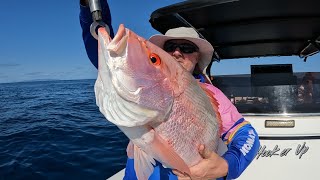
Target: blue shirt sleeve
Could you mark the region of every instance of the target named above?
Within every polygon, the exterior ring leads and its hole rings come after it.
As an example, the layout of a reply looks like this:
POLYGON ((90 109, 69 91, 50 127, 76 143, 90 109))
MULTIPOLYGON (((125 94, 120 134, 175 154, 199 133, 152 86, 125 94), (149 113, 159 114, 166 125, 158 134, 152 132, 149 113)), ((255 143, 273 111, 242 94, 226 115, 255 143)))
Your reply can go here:
POLYGON ((128 158, 127 161, 126 165, 125 174, 123 180, 137 180, 136 174, 134 168, 134 159, 132 159, 128 158))
POLYGON ((239 177, 242 173, 245 170, 255 157, 258 151, 260 146, 260 142, 258 136, 258 135, 255 130, 251 125, 252 124, 246 124, 238 130, 231 141, 228 145, 228 149, 222 157, 228 162, 229 170, 226 179, 234 179, 239 177))
MULTIPOLYGON (((97 68, 98 68, 98 44, 96 39, 91 35, 90 30, 90 26, 93 22, 92 17, 90 10, 90 8, 85 6, 80 5, 80 13, 79 15, 80 23, 82 30, 82 36, 87 54, 92 64, 97 68)), ((111 15, 110 11, 109 6, 106 0, 101 0, 100 3, 101 3, 102 15, 103 21, 109 26, 110 30, 110 35, 113 39, 114 35, 114 32, 111 23, 111 15)))
MULTIPOLYGON (((178 179, 176 175, 174 174, 170 168, 164 168, 160 162, 156 161, 156 165, 154 166, 154 170, 150 177, 149 176, 149 180, 176 180, 178 179)), ((125 172, 124 180, 137 180, 136 174, 134 168, 134 159, 132 159, 128 158, 127 161, 125 172)))

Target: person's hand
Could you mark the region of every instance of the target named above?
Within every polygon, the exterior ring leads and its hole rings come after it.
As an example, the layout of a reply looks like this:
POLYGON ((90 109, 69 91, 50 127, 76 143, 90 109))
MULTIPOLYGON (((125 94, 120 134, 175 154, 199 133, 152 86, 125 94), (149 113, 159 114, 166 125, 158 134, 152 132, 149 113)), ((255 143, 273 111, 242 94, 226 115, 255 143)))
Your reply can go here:
POLYGON ((204 145, 199 146, 199 152, 200 154, 203 158, 198 164, 190 168, 190 173, 192 174, 188 175, 184 174, 177 170, 173 170, 173 173, 178 176, 178 180, 190 180, 190 179, 194 180, 201 179, 201 180, 206 179, 213 179, 221 177, 226 176, 228 172, 228 165, 227 161, 214 152, 210 151, 211 150, 206 149, 204 145))

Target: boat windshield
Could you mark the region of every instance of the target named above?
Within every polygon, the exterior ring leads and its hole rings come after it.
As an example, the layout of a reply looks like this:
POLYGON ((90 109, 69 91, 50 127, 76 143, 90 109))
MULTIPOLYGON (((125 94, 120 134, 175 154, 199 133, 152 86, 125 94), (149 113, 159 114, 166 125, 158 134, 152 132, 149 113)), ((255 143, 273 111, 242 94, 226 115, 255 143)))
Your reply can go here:
POLYGON ((240 113, 247 114, 245 113, 264 114, 282 114, 289 113, 287 114, 302 113, 320 113, 320 72, 306 72, 304 73, 264 73, 253 75, 226 75, 214 77, 213 84, 223 91, 225 94, 238 109, 240 113))
POLYGON ((211 71, 213 84, 224 92, 227 97, 234 103, 240 113, 245 114, 299 114, 303 113, 308 114, 320 114, 320 83, 319 60, 320 56, 318 53, 317 55, 309 57, 306 63, 297 57, 271 57, 224 60, 219 63, 215 62, 212 66, 211 71))

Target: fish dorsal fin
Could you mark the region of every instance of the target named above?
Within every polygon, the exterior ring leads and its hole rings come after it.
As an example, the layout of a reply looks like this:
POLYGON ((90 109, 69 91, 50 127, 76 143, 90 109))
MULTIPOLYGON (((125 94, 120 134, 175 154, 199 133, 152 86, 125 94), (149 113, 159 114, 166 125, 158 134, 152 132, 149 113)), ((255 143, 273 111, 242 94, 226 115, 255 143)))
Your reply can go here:
MULTIPOLYGON (((134 157, 134 167, 136 174, 137 178, 140 180, 148 180, 148 179, 153 172, 154 168, 154 166, 156 163, 154 159, 150 156, 147 154, 137 146, 135 145, 133 145, 134 157)), ((130 143, 129 144, 130 146, 130 143)))
POLYGON ((206 94, 209 98, 217 119, 219 124, 219 134, 221 134, 222 130, 222 123, 221 116, 218 110, 218 108, 219 104, 217 100, 214 96, 215 96, 214 92, 213 92, 208 89, 206 84, 202 83, 199 82, 199 84, 202 89, 206 94))
POLYGON ((159 160, 166 166, 168 166, 174 169, 176 169, 180 171, 181 172, 186 172, 184 173, 190 174, 190 170, 186 163, 184 161, 175 151, 162 137, 155 132, 154 135, 154 139, 151 145, 153 151, 159 160))

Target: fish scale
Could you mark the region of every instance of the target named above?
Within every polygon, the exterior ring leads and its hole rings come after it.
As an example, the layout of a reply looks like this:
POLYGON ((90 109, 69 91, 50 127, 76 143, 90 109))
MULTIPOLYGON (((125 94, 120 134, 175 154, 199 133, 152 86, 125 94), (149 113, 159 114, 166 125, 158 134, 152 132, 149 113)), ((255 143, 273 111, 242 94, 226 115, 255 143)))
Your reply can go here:
MULTIPOLYGON (((200 154, 197 158, 193 157, 198 153, 197 149, 193 149, 190 151, 189 147, 193 146, 193 147, 205 142, 203 138, 204 133, 201 133, 206 130, 206 126, 210 124, 205 120, 201 120, 202 113, 196 113, 202 111, 197 111, 191 110, 187 107, 190 107, 190 103, 178 103, 181 101, 177 100, 177 104, 173 105, 173 109, 178 108, 177 113, 172 113, 172 117, 169 117, 169 120, 165 123, 161 124, 160 126, 155 128, 158 133, 162 135, 164 139, 175 139, 174 147, 177 153, 181 155, 182 159, 188 164, 193 165, 201 159, 200 154), (183 136, 180 132, 188 132, 183 136)), ((209 145, 209 149, 216 150, 212 147, 215 145, 211 144, 213 145, 209 145)), ((186 98, 180 97, 184 99, 186 98)), ((211 142, 214 143, 214 141, 211 142)))

